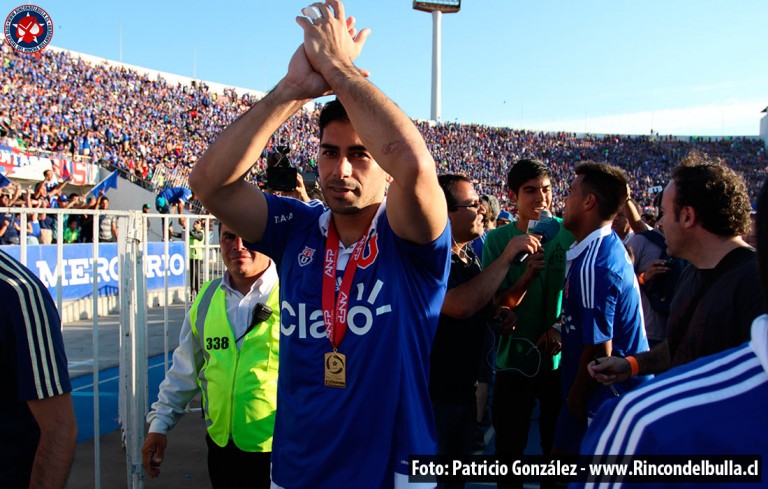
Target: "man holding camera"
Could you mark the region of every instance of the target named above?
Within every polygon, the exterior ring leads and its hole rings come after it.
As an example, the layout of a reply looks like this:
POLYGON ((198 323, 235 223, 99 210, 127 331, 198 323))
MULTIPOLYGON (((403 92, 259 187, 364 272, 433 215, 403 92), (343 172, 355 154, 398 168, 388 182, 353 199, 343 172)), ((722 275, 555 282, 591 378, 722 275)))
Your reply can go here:
POLYGON ((445 292, 450 261, 450 237, 445 200, 438 183, 433 159, 414 123, 353 65, 369 33, 365 29, 358 34, 339 0, 308 7, 297 21, 304 31, 304 42, 293 55, 286 75, 275 88, 226 130, 195 165, 189 181, 206 207, 261 251, 274 258, 281 273, 281 357, 278 406, 272 462, 273 488, 325 488, 348 487, 387 488, 408 486, 408 455, 436 453, 436 443, 428 389, 429 354, 445 292), (305 103, 333 92, 339 99, 326 105, 320 116, 320 148, 318 166, 321 187, 329 208, 266 194, 242 180, 272 134, 305 103))
POLYGON ((302 176, 292 164, 287 155, 290 153, 290 147, 286 145, 284 146, 278 146, 274 152, 269 155, 267 165, 268 165, 266 173, 267 177, 263 190, 274 195, 289 197, 295 198, 304 202, 309 202, 311 199, 307 193, 302 176))
POLYGON ((223 223, 220 227, 220 250, 226 269, 223 277, 203 285, 183 323, 178 346, 173 355, 173 363, 160 387, 158 398, 147 417, 150 427, 142 451, 144 468, 151 477, 158 477, 167 443, 166 433, 174 426, 185 412, 186 406, 198 391, 202 391, 202 399, 207 428, 208 462, 209 474, 213 488, 269 488, 270 458, 276 401, 279 329, 279 298, 277 272, 272 261, 264 255, 246 249, 242 240, 223 223))

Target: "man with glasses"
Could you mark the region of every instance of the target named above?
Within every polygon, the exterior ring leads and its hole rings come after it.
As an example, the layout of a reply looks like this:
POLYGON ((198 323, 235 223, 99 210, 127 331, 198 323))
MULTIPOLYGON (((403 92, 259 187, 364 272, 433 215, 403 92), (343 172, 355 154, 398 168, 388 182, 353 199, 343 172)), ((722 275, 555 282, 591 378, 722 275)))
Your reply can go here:
MULTIPOLYGON (((448 280, 448 290, 442 307, 431 355, 430 393, 437 426, 438 454, 459 457, 470 454, 474 442, 476 425, 476 383, 482 361, 489 362, 493 359, 484 341, 496 309, 493 305, 493 296, 517 255, 522 252, 536 253, 540 246, 538 237, 524 234, 511 239, 500 256, 483 271, 470 243, 482 233, 485 209, 470 180, 460 175, 439 175, 438 180, 447 200, 452 237, 451 271, 448 280)), ((506 322, 501 326, 507 329, 513 328, 515 315, 506 310, 498 315, 506 322)), ((464 487, 462 483, 445 487, 464 487)))

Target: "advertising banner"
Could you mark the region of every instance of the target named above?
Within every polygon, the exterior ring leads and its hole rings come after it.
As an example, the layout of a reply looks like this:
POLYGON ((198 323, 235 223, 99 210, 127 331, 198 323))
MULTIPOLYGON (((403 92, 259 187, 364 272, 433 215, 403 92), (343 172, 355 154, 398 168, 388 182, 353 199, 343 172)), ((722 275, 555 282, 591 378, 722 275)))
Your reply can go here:
POLYGON ((98 180, 99 166, 94 164, 53 157, 39 156, 21 151, 0 141, 0 173, 10 178, 38 181, 43 180, 43 171, 53 169, 60 181, 69 177, 69 183, 76 186, 94 185, 98 180))
MULTIPOLYGON (((183 242, 170 242, 169 247, 169 260, 164 260, 164 246, 162 242, 149 242, 146 259, 146 270, 147 290, 162 290, 165 284, 164 275, 168 274, 168 287, 183 287, 187 264, 183 242)), ((63 257, 64 277, 62 281, 63 288, 62 292, 64 300, 73 300, 89 297, 93 295, 92 276, 93 251, 92 244, 64 244, 63 249, 63 257)), ((27 247, 27 265, 42 281, 52 295, 56 297, 56 288, 59 277, 56 271, 57 250, 55 245, 33 245, 27 247)), ((117 243, 99 244, 97 264, 98 288, 99 295, 117 295, 119 283, 117 248, 117 243)), ((20 259, 20 246, 3 246, 2 250, 17 259, 20 259)))

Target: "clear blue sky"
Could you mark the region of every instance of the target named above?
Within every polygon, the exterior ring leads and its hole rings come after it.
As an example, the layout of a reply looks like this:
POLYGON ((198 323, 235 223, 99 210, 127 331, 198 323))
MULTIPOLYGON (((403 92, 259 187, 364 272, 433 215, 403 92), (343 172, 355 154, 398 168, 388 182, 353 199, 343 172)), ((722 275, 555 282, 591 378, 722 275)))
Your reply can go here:
MULTIPOLYGON (((442 120, 498 125, 532 129, 647 134, 652 128, 662 134, 757 135, 762 111, 768 104, 768 0, 723 1, 697 0, 595 1, 463 0, 461 13, 443 16, 442 120)), ((123 62, 246 88, 269 90, 282 76, 292 53, 302 40, 302 31, 293 19, 309 1, 286 0, 220 1, 148 1, 42 0, 35 3, 48 11, 54 21, 53 45, 111 59, 119 60, 121 30, 123 62)), ((374 30, 357 64, 372 71, 372 81, 414 118, 428 119, 430 110, 432 20, 430 14, 414 11, 410 0, 349 0, 345 5, 361 26, 374 30)), ((9 12, 17 4, 3 3, 9 12)))

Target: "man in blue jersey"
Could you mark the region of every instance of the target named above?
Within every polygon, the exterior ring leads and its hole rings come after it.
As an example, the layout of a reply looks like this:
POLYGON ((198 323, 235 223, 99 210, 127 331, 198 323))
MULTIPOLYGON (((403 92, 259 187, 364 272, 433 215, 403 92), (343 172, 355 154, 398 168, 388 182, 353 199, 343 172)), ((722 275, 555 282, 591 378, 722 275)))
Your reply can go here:
POLYGON ((277 410, 272 459, 273 488, 406 487, 409 455, 436 453, 435 431, 428 392, 429 354, 445 292, 450 262, 450 237, 445 199, 438 184, 434 162, 416 126, 392 101, 366 80, 354 63, 368 35, 367 29, 357 33, 341 2, 333 1, 304 9, 307 16, 296 19, 304 31, 304 42, 293 55, 286 75, 271 92, 227 128, 196 164, 189 183, 206 207, 259 251, 273 258, 281 274, 281 331, 277 410), (327 205, 266 194, 243 180, 274 132, 308 101, 332 91, 339 99, 326 105, 320 116, 319 180, 327 205))
POLYGON ((53 300, 42 282, 27 268, 0 250, 0 367, 3 373, 6 393, 0 409, 0 485, 4 488, 23 488, 34 487, 61 488, 65 485, 76 447, 77 428, 71 394, 71 388, 61 332, 61 322, 53 300))
POLYGON ((649 350, 644 328, 639 285, 636 279, 631 261, 621 240, 611 229, 612 220, 628 199, 626 174, 620 168, 586 161, 575 168, 576 177, 573 181, 565 204, 563 225, 577 238, 566 255, 567 262, 562 331, 563 364, 561 368, 562 393, 565 404, 558 420, 554 449, 559 453, 577 453, 587 424, 588 413, 594 414, 601 403, 606 399, 632 389, 644 379, 634 378, 612 389, 600 386, 590 377, 586 367, 594 358, 618 355, 624 357, 649 350))
POLYGON ((169 214, 175 206, 177 214, 182 214, 184 205, 185 203, 190 202, 195 198, 193 191, 184 187, 168 187, 159 193, 155 202, 157 211, 162 214, 169 214))
MULTIPOLYGON (((768 408, 768 315, 763 314, 752 321, 750 341, 738 347, 705 357, 673 369, 618 400, 604 403, 584 438, 582 453, 595 455, 595 462, 608 461, 607 455, 731 455, 740 454, 761 456, 763 469, 768 461, 768 446, 765 442, 765 434, 768 430, 768 417, 764 416, 768 408)), ((768 185, 764 185, 758 200, 757 235, 759 275, 764 296, 768 295, 768 185)), ((633 483, 632 488, 701 487, 705 481, 707 487, 733 487, 734 483, 716 484, 702 478, 685 484, 633 483)), ((606 481, 601 487, 621 487, 621 481, 606 481)), ((761 484, 738 483, 738 487, 764 487, 765 475, 761 484)), ((594 484, 575 484, 571 487, 593 487, 594 484)), ((611 456, 610 461, 622 460, 611 456)))
MULTIPOLYGON (((19 230, 17 228, 18 225, 14 225, 17 219, 16 215, 9 213, 2 213, 0 216, 0 244, 19 244, 20 236, 19 230)), ((11 195, 3 192, 4 193, 0 193, 0 207, 11 207, 11 195)))
MULTIPOLYGON (((194 192, 187 188, 183 187, 168 187, 158 194, 155 201, 156 210, 162 214, 171 214, 173 209, 176 209, 176 213, 180 215, 183 214, 184 205, 189 202, 195 199, 194 192)), ((172 224, 169 221, 168 230, 169 235, 173 237, 181 237, 181 233, 174 232, 172 224)), ((179 223, 183 229, 186 227, 186 218, 179 218, 179 223)))

